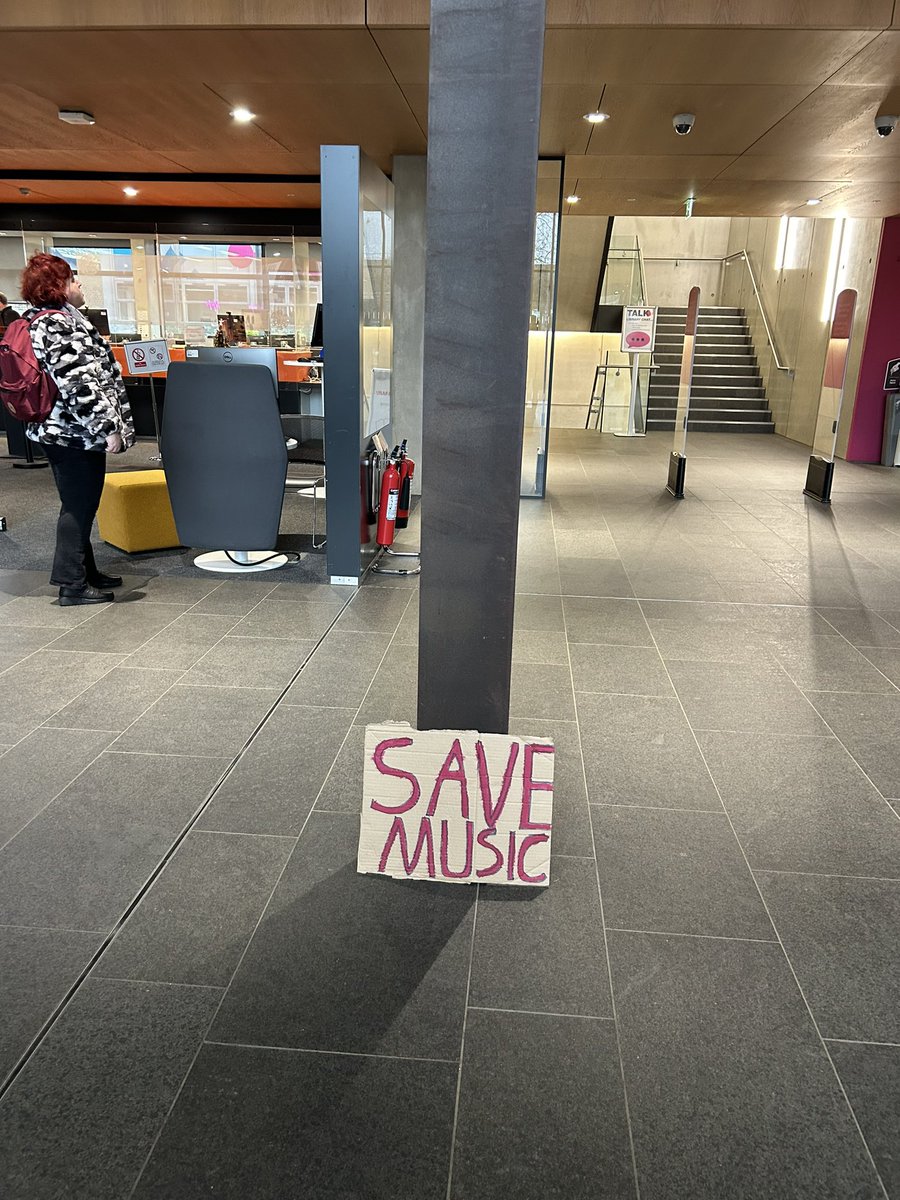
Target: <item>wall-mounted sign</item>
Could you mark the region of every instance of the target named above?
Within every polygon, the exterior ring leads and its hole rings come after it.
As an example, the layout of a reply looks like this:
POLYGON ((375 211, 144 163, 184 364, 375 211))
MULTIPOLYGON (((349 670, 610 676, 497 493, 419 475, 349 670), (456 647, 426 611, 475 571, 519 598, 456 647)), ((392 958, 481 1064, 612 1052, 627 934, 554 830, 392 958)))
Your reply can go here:
POLYGON ((886 366, 886 371, 884 385, 884 391, 900 391, 900 358, 892 360, 889 360, 886 366))
POLYGON ((372 385, 369 403, 369 411, 366 423, 366 435, 371 436, 391 424, 391 368, 373 367, 372 372, 372 385))
POLYGON ((162 339, 125 342, 124 347, 129 374, 136 375, 167 371, 170 359, 166 341, 162 339))
POLYGON ((358 873, 374 873, 404 879, 528 886, 549 885, 553 788, 554 746, 549 738, 522 738, 465 731, 418 731, 403 723, 367 726, 365 742, 364 790, 358 856, 358 873))
POLYGON ((621 348, 622 353, 648 353, 653 350, 655 342, 657 315, 657 308, 646 306, 625 306, 623 314, 621 348))

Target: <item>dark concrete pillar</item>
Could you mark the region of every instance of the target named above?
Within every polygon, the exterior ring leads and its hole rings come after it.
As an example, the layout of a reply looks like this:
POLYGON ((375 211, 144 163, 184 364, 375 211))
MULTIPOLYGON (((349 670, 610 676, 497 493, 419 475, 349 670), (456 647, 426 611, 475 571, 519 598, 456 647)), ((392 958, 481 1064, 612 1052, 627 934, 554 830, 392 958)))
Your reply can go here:
POLYGON ((432 0, 428 154, 423 447, 428 469, 423 482, 422 561, 418 721, 419 728, 466 728, 503 733, 508 729, 517 532, 533 246, 545 0, 432 0))

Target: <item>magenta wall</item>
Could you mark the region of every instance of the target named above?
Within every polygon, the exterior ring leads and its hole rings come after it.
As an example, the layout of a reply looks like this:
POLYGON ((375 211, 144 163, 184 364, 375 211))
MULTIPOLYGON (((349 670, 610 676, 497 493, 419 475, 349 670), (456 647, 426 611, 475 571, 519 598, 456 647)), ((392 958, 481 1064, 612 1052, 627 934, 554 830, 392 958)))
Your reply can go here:
POLYGON ((866 331, 846 460, 870 463, 880 463, 884 418, 884 397, 883 386, 886 363, 889 359, 900 357, 900 216, 893 216, 884 222, 869 317, 866 331))

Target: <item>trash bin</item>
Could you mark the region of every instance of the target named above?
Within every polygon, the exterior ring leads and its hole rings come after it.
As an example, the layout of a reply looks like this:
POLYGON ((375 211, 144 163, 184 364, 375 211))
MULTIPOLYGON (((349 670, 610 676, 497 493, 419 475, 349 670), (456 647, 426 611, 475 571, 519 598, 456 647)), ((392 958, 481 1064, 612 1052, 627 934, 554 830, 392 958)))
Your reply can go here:
POLYGON ((885 397, 885 414, 881 465, 890 466, 900 466, 900 393, 887 393, 885 397))

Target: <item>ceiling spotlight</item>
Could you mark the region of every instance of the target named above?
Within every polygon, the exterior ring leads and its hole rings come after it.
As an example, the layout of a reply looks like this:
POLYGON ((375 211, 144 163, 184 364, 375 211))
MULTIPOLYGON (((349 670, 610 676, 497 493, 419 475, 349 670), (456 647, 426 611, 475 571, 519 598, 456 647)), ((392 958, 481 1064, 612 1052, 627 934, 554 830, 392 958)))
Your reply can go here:
POLYGON ((814 197, 807 200, 806 203, 807 206, 815 206, 821 204, 823 200, 814 197))
POLYGON ((580 196, 575 194, 571 194, 566 197, 566 202, 569 204, 577 204, 580 200, 580 196))
POLYGON ((134 197, 138 195, 138 190, 131 186, 127 186, 122 189, 124 194, 129 197, 134 197))
POLYGON ((884 138, 888 137, 895 129, 900 121, 897 115, 880 115, 875 118, 874 123, 876 131, 879 137, 884 138))
POLYGON ((609 114, 599 111, 593 111, 584 114, 583 119, 589 123, 594 124, 598 124, 606 122, 609 118, 609 114))
POLYGON ((95 119, 91 113, 81 110, 74 110, 60 109, 58 112, 58 118, 63 122, 74 125, 95 125, 95 119))
POLYGON ((683 136, 690 134, 694 126, 696 118, 694 114, 688 113, 680 113, 673 116, 672 121, 676 134, 683 136))
POLYGON ((233 119, 239 123, 249 123, 255 119, 256 114, 245 107, 239 106, 232 110, 230 114, 233 119))

